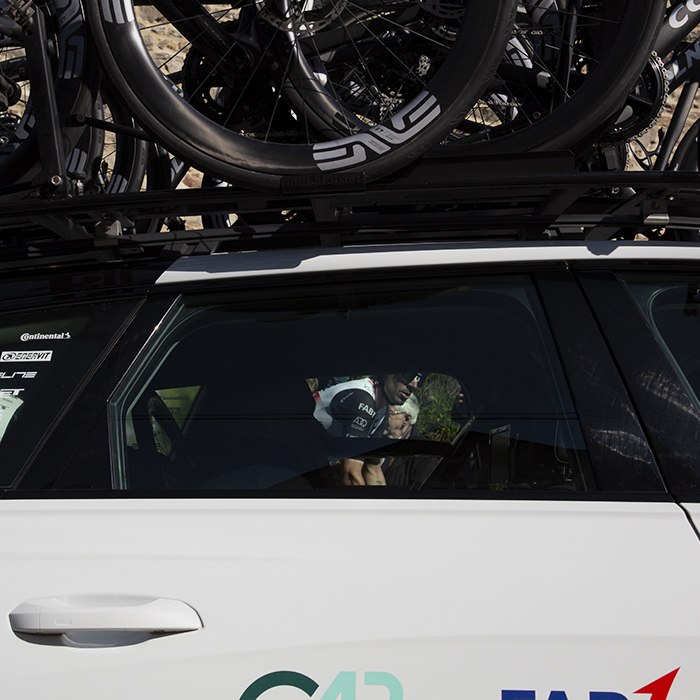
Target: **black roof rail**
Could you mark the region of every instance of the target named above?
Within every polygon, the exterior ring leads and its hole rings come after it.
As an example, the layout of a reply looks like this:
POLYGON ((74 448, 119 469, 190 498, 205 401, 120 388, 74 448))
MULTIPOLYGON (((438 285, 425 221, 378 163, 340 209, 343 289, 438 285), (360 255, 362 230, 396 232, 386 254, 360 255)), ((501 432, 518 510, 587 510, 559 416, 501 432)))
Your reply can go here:
POLYGON ((287 178, 279 192, 257 192, 231 187, 5 201, 0 209, 0 270, 23 269, 62 263, 137 258, 168 259, 185 254, 205 254, 217 251, 309 246, 332 246, 387 242, 475 240, 597 240, 642 237, 700 242, 700 174, 696 172, 576 172, 569 152, 492 157, 487 159, 426 157, 390 177, 367 184, 361 176, 321 176, 313 178, 287 178), (141 220, 235 213, 239 220, 228 228, 201 230, 173 230, 151 234, 137 232, 141 220))

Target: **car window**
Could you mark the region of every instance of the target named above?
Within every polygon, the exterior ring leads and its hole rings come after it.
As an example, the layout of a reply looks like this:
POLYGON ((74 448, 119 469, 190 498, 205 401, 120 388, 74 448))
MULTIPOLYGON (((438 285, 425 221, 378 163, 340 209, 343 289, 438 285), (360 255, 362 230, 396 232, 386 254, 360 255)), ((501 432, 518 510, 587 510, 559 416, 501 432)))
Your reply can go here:
POLYGON ((700 276, 679 274, 669 275, 630 274, 625 273, 618 276, 633 300, 643 314, 648 326, 657 339, 658 343, 685 386, 696 407, 700 412, 700 276))
POLYGON ((134 302, 95 303, 0 314, 0 486, 6 487, 11 485, 32 453, 38 448, 45 433, 59 416, 129 313, 134 307, 134 302))
POLYGON ((300 287, 270 294, 237 292, 184 296, 169 315, 115 393, 110 404, 114 482, 119 489, 234 490, 333 490, 352 485, 380 485, 392 490, 559 490, 584 491, 596 489, 573 403, 533 285, 526 276, 399 283, 386 282, 300 287))

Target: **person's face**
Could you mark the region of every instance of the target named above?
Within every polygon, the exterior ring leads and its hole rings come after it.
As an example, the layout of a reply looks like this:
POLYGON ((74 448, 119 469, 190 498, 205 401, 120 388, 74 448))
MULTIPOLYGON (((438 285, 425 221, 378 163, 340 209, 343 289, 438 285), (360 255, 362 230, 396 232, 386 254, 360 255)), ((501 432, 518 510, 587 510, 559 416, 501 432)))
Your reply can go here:
POLYGON ((400 439, 410 422, 410 415, 399 411, 400 407, 394 406, 388 406, 387 426, 384 432, 384 436, 394 439, 400 439))
POLYGON ((390 405, 402 405, 413 393, 418 387, 419 380, 418 376, 409 382, 401 374, 390 374, 386 376, 384 383, 384 392, 388 400, 390 405))

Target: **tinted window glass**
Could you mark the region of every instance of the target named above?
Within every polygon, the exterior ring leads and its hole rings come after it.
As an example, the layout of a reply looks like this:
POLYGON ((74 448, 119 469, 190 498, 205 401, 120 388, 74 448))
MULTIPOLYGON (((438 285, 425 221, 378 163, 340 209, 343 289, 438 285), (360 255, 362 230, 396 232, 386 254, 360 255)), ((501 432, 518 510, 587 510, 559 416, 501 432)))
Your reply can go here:
POLYGON ((10 486, 15 479, 28 458, 37 447, 45 433, 61 411, 135 304, 124 302, 117 304, 88 304, 19 313, 0 314, 0 486, 10 486))
POLYGON ((660 346, 675 369, 696 405, 700 409, 700 276, 676 275, 635 275, 621 274, 619 277, 642 313, 649 327, 654 334, 660 346))
POLYGON ((477 279, 416 283, 402 289, 398 283, 355 284, 290 290, 269 299, 234 293, 185 298, 171 314, 118 391, 111 405, 115 482, 122 489, 334 489, 363 484, 415 490, 593 490, 585 447, 572 403, 536 294, 527 277, 496 280, 477 279))

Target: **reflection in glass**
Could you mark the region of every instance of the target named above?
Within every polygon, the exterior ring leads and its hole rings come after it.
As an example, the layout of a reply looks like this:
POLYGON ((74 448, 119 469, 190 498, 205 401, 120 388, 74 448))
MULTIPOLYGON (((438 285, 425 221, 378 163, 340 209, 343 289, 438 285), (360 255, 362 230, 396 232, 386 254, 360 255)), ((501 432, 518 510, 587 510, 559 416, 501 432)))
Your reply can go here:
POLYGON ((275 489, 293 492, 376 485, 392 490, 438 491, 591 490, 590 469, 576 415, 536 293, 526 277, 497 280, 473 279, 413 281, 409 287, 401 281, 299 288, 282 299, 245 292, 189 297, 174 310, 114 396, 111 408, 116 483, 122 489, 233 490, 275 489))

